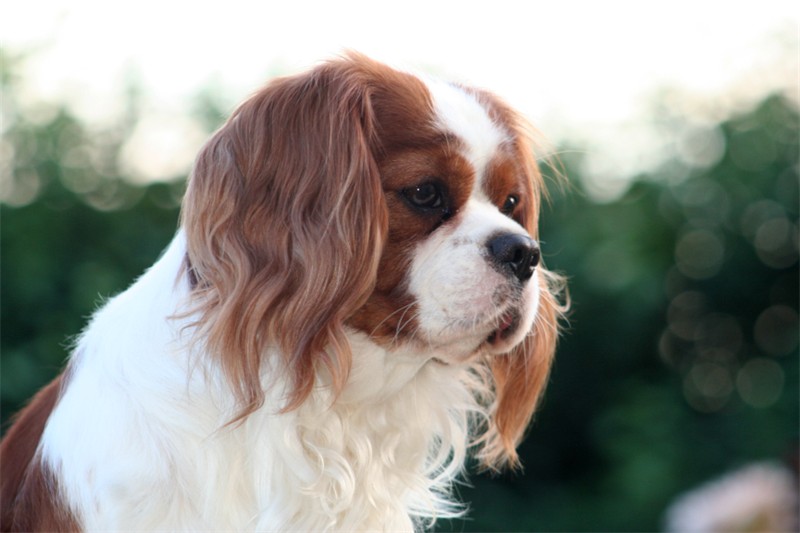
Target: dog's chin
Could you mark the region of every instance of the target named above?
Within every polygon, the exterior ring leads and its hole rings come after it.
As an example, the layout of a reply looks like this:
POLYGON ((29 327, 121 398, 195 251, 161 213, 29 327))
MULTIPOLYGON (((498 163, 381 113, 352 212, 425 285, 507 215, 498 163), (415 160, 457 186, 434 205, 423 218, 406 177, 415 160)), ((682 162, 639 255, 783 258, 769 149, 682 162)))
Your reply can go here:
POLYGON ((523 309, 516 307, 512 307, 482 321, 477 325, 459 332, 453 332, 448 335, 431 335, 420 341, 433 361, 442 364, 455 365, 468 363, 479 357, 492 356, 508 353, 524 341, 532 328, 535 317, 535 309, 523 309))

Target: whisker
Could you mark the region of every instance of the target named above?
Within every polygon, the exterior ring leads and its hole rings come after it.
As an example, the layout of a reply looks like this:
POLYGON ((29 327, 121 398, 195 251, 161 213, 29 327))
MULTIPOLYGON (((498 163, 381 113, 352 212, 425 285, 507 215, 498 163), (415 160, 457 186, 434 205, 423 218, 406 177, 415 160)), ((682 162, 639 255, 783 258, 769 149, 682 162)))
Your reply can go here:
POLYGON ((393 338, 392 344, 397 344, 398 340, 403 329, 407 325, 416 322, 415 320, 418 316, 418 312, 414 313, 405 323, 405 325, 403 321, 405 317, 409 310, 413 308, 413 304, 408 304, 410 305, 404 307, 403 313, 398 321, 398 325, 395 329, 395 334, 393 338))
MULTIPOLYGON (((407 310, 415 304, 412 302, 403 307, 399 308, 388 315, 380 322, 373 329, 370 334, 372 337, 378 329, 392 317, 398 313, 403 313, 403 316, 407 310)), ((401 318, 402 321, 402 315, 401 318)))

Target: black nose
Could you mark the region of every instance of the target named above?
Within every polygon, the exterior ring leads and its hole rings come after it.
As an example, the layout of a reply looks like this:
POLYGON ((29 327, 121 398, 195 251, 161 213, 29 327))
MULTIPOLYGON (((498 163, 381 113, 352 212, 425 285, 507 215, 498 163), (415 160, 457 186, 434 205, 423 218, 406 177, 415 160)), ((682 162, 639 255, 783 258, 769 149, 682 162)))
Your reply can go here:
POLYGON ((492 257, 500 267, 510 272, 523 283, 532 277, 535 268, 540 260, 540 250, 537 242, 526 235, 509 233, 500 235, 490 239, 487 246, 492 257))

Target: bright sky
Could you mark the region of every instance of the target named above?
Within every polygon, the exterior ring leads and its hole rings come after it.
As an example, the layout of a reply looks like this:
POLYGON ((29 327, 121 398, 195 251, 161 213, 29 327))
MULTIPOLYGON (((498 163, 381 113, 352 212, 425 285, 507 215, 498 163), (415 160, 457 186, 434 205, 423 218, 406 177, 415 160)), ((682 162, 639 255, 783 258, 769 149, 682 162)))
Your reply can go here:
POLYGON ((647 137, 636 125, 652 105, 653 95, 666 86, 710 100, 736 93, 739 99, 777 87, 792 87, 797 95, 799 3, 785 0, 737 1, 728 0, 616 1, 406 0, 402 2, 360 1, 194 1, 23 0, 5 2, 0 9, 0 37, 7 50, 41 48, 27 64, 26 89, 29 99, 67 99, 84 118, 99 122, 119 111, 120 96, 131 71, 141 77, 152 114, 178 116, 186 112, 192 96, 211 81, 221 87, 232 104, 240 101, 275 73, 295 72, 351 48, 399 66, 428 71, 493 90, 527 114, 554 141, 566 135, 581 137, 598 158, 597 168, 614 167, 614 157, 603 159, 609 139, 615 139, 615 150, 647 137))

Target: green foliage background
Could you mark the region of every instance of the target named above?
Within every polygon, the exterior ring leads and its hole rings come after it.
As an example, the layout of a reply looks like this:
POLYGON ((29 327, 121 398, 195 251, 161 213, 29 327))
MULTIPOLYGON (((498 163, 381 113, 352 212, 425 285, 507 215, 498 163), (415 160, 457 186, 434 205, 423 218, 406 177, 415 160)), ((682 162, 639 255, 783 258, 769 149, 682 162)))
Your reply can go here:
MULTIPOLYGON (((473 507, 467 520, 439 523, 438 530, 645 531, 661 529, 665 507, 680 493, 751 460, 796 460, 798 429, 798 109, 781 95, 770 95, 753 108, 724 119, 711 131, 721 149, 712 164, 691 165, 676 157, 648 175, 639 176, 625 196, 608 203, 595 203, 583 189, 581 156, 572 151, 562 157, 569 186, 552 189, 541 230, 548 267, 568 275, 573 306, 544 404, 521 449, 525 472, 491 477, 473 472, 460 493, 473 507)), ((7 61, 3 76, 5 123, 2 176, 6 202, 0 212, 2 363, 0 394, 4 429, 11 414, 62 368, 71 341, 104 298, 120 291, 155 260, 175 232, 183 180, 141 187, 131 186, 117 164, 117 154, 136 120, 135 112, 118 128, 97 132, 80 123, 67 108, 51 108, 36 120, 16 112, 16 79, 7 61)), ((197 111, 210 130, 222 115, 207 98, 197 111)))

